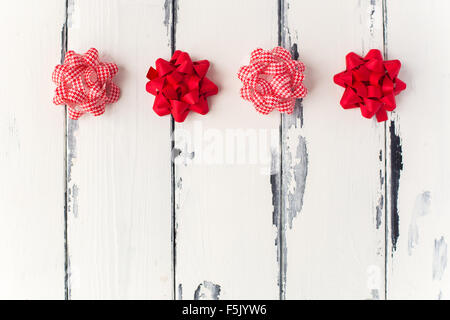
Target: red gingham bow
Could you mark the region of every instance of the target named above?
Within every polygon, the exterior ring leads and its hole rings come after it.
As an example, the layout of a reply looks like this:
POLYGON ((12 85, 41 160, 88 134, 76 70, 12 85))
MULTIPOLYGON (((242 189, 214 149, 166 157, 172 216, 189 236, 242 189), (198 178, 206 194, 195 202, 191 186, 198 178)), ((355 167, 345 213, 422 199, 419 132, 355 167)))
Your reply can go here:
POLYGON ((241 97, 253 103, 257 111, 263 114, 267 114, 276 108, 282 113, 292 114, 295 106, 295 100, 306 96, 307 90, 302 83, 304 76, 305 67, 303 63, 292 59, 289 51, 281 47, 276 47, 269 51, 258 48, 251 53, 250 65, 241 67, 238 73, 238 78, 242 81, 243 85, 241 89, 241 97))
POLYGON ((340 102, 341 106, 345 109, 356 108, 360 108, 362 116, 371 119, 375 114, 378 122, 388 120, 387 111, 393 111, 396 107, 395 96, 406 88, 406 84, 397 78, 401 65, 400 60, 394 60, 384 61, 380 51, 376 49, 371 49, 364 58, 352 52, 346 55, 346 71, 339 73, 334 76, 334 82, 345 89, 344 93, 340 102))
POLYGON ((84 56, 73 51, 68 51, 65 57, 63 64, 56 66, 52 75, 52 80, 57 86, 53 102, 57 105, 65 104, 68 108, 68 113, 70 118, 76 120, 82 115, 87 112, 97 116, 105 113, 105 105, 116 102, 119 98, 120 94, 120 90, 118 86, 112 82, 112 78, 117 74, 118 68, 116 64, 100 62, 98 58, 98 52, 95 48, 91 48, 84 56))

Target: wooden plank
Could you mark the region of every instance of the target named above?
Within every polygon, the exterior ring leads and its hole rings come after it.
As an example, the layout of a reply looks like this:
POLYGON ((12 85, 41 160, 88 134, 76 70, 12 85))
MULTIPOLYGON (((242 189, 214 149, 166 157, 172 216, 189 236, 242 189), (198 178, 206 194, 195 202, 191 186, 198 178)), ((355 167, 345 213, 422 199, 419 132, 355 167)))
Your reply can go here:
POLYGON ((450 275, 447 266, 448 244, 450 240, 450 217, 448 213, 450 185, 450 173, 448 166, 450 155, 448 144, 450 129, 447 122, 450 118, 448 90, 450 83, 449 77, 450 63, 448 59, 450 52, 450 46, 446 39, 450 30, 450 23, 448 16, 450 5, 449 1, 387 1, 387 52, 390 59, 400 59, 403 65, 398 77, 407 83, 407 89, 398 96, 396 114, 389 126, 388 141, 390 152, 388 159, 390 200, 389 215, 388 299, 450 299, 450 275), (417 27, 418 16, 422 20, 417 27))
POLYGON ((258 47, 268 49, 277 45, 277 2, 254 0, 245 1, 235 0, 184 0, 178 2, 176 33, 176 48, 190 53, 194 60, 209 59, 212 65, 208 75, 219 87, 219 94, 209 99, 211 110, 207 115, 190 114, 184 123, 176 124, 175 137, 177 159, 175 163, 176 181, 176 275, 177 299, 228 299, 259 298, 274 299, 279 298, 278 280, 279 272, 276 247, 277 229, 273 224, 274 212, 276 217, 278 191, 272 192, 271 180, 277 176, 280 115, 275 112, 267 116, 259 115, 250 104, 239 97, 240 82, 237 78, 237 71, 241 65, 248 63, 251 51, 258 47))
POLYGON ((286 288, 285 295, 286 299, 347 299, 384 298, 384 244, 385 240, 384 217, 384 125, 361 117, 359 110, 344 111, 339 104, 343 89, 333 83, 333 75, 345 69, 345 56, 350 50, 363 55, 371 48, 383 49, 382 1, 334 1, 290 1, 285 1, 283 11, 285 45, 298 53, 307 66, 305 82, 310 94, 303 100, 303 109, 299 109, 297 113, 283 118, 283 202, 285 237, 284 262, 286 288))
POLYGON ((38 4, 34 1, 20 0, 18 1, 4 1, 0 6, 0 37, 5 45, 0 54, 0 65, 3 75, 0 79, 0 96, 2 100, 0 111, 0 211, 0 252, 2 257, 0 265, 0 299, 64 299, 64 108, 53 106, 52 101, 54 86, 51 80, 51 73, 55 65, 60 61, 61 47, 61 31, 65 18, 65 7, 63 1, 47 1, 38 4))
POLYGON ((133 299, 150 298, 171 299, 173 292, 171 244, 170 118, 159 118, 152 110, 153 97, 145 91, 147 69, 158 57, 170 55, 169 11, 168 4, 161 0, 78 0, 71 3, 69 22, 69 49, 84 52, 94 45, 103 54, 118 64, 119 72, 116 80, 122 91, 119 102, 107 108, 106 113, 98 118, 86 115, 77 121, 68 121, 68 173, 69 193, 68 222, 70 271, 69 286, 71 298, 133 299))

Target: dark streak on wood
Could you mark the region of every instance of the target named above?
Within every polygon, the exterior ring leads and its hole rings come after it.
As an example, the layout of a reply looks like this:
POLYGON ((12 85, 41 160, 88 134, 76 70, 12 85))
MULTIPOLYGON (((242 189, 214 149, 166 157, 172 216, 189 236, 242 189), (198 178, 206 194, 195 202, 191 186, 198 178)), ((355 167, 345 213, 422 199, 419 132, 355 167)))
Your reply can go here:
MULTIPOLYGON (((277 256, 279 271, 278 279, 279 295, 279 299, 281 300, 285 299, 286 271, 286 265, 285 261, 286 257, 285 233, 283 227, 283 215, 281 211, 282 201, 281 185, 283 184, 282 175, 282 162, 283 164, 282 151, 279 154, 279 161, 276 179, 271 175, 272 195, 272 201, 276 203, 276 206, 274 205, 274 225, 276 221, 277 233, 276 245, 277 251, 277 256), (275 183, 279 184, 274 188, 275 183), (275 220, 276 214, 278 219, 275 220)), ((278 0, 278 45, 282 45, 284 42, 285 34, 284 30, 285 26, 285 16, 286 12, 285 7, 285 0, 278 0)), ((282 116, 280 116, 279 137, 279 150, 281 150, 283 143, 282 139, 283 135, 282 116)), ((272 162, 274 160, 272 154, 272 162)))
MULTIPOLYGON (((279 295, 281 296, 283 292, 284 282, 284 272, 282 260, 285 254, 283 232, 281 216, 281 183, 280 160, 280 154, 278 151, 272 150, 271 163, 271 170, 270 179, 272 198, 273 211, 272 216, 272 224, 276 227, 277 233, 275 241, 275 245, 277 249, 277 260, 279 267, 278 285, 280 289, 279 295)), ((281 138, 281 132, 280 135, 281 138)))
MULTIPOLYGON (((175 301, 176 297, 176 292, 177 287, 176 280, 176 265, 177 261, 176 248, 177 228, 176 215, 176 185, 175 178, 176 180, 175 163, 173 156, 171 162, 171 217, 172 215, 171 224, 171 232, 172 254, 172 272, 173 290, 172 296, 175 301)), ((170 18, 170 42, 171 54, 173 55, 176 49, 176 27, 177 21, 178 1, 176 0, 167 0, 164 6, 166 10, 166 5, 170 1, 170 15, 168 15, 166 11, 166 18, 169 16, 170 18)), ((173 117, 171 115, 170 126, 170 138, 171 150, 175 151, 175 125, 173 117)))
MULTIPOLYGON (((387 168, 387 124, 388 123, 384 122, 384 171, 385 177, 384 182, 384 211, 385 215, 384 228, 385 237, 384 235, 384 299, 387 300, 388 298, 388 248, 388 220, 387 216, 388 204, 389 197, 388 196, 388 182, 387 177, 388 173, 387 168)), ((386 58, 387 54, 387 11, 386 0, 382 0, 382 17, 383 27, 383 54, 386 58)), ((380 162, 382 155, 380 152, 380 162)))
POLYGON ((398 195, 400 179, 400 173, 403 168, 402 155, 402 151, 401 140, 395 129, 395 124, 392 120, 389 127, 390 135, 390 194, 390 203, 391 225, 391 237, 393 252, 396 248, 399 235, 399 223, 398 200, 398 195))
MULTIPOLYGON (((65 300, 69 300, 71 295, 69 283, 70 282, 69 273, 70 264, 69 260, 68 243, 68 147, 67 124, 67 107, 65 108, 64 127, 64 173, 64 240, 64 296, 65 300)), ((65 0, 65 6, 64 21, 61 33, 61 64, 63 63, 65 56, 68 49, 68 0, 65 0)))

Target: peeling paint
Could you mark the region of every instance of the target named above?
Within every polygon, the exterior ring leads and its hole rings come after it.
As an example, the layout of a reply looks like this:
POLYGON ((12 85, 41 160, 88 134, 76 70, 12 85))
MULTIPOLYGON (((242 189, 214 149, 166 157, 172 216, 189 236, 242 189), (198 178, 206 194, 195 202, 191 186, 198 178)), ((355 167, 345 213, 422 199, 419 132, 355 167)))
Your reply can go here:
POLYGON ((272 207, 273 205, 272 221, 273 225, 279 228, 280 200, 280 181, 279 158, 280 156, 277 150, 273 148, 271 151, 271 162, 270 177, 270 181, 272 197, 272 207))
POLYGON ((443 236, 438 240, 436 239, 435 238, 434 245, 433 263, 432 270, 432 276, 433 280, 441 280, 442 278, 447 265, 447 244, 443 236))
POLYGON ((163 8, 164 12, 164 18, 163 23, 165 26, 167 30, 167 35, 169 40, 169 45, 172 49, 173 52, 176 47, 175 42, 176 27, 177 19, 178 1, 176 0, 165 0, 163 8))
MULTIPOLYGON (((180 148, 176 148, 176 147, 172 149, 172 156, 171 154, 172 160, 173 162, 177 161, 178 164, 182 163, 185 167, 186 166, 190 163, 192 163, 192 161, 195 157, 195 152, 182 152, 184 151, 180 148)), ((184 149, 187 150, 187 146, 184 146, 184 149)))
POLYGON ((182 300, 182 292, 183 290, 181 282, 178 286, 178 293, 177 300, 182 300))
POLYGON ((72 29, 77 28, 79 28, 78 10, 76 10, 76 4, 75 0, 68 0, 67 5, 67 27, 72 29))
MULTIPOLYGON (((164 5, 164 18, 163 23, 164 25, 167 29, 167 34, 169 37, 171 30, 172 11, 172 9, 171 11, 172 5, 172 0, 165 0, 164 5)), ((169 40, 170 42, 170 39, 169 40)))
POLYGON ((308 158, 307 143, 302 134, 302 108, 300 104, 294 111, 291 116, 283 118, 283 144, 282 155, 283 163, 282 178, 283 184, 282 188, 284 201, 283 208, 283 212, 286 212, 288 225, 291 230, 292 228, 293 219, 300 213, 302 209, 308 171, 308 158))
POLYGON ((379 297, 379 293, 378 289, 372 289, 371 291, 371 295, 373 300, 377 300, 381 299, 379 297))
POLYGON ((220 285, 212 283, 213 282, 207 281, 202 281, 204 282, 200 284, 195 291, 194 296, 194 300, 219 300, 221 289, 220 285))
POLYGON ((181 197, 183 196, 183 181, 182 177, 179 177, 176 182, 175 185, 175 195, 176 193, 175 202, 175 207, 177 211, 180 210, 180 209, 182 205, 182 201, 181 197))
POLYGON ((382 221, 383 212, 384 204, 384 198, 383 194, 380 194, 379 199, 378 205, 376 207, 376 228, 379 229, 381 225, 382 221))
POLYGON ((73 160, 77 158, 76 149, 76 138, 75 133, 79 127, 77 120, 73 120, 69 119, 67 121, 67 182, 69 183, 71 180, 71 174, 72 174, 71 170, 73 166, 73 160))
POLYGON ((72 214, 76 219, 78 216, 78 198, 79 190, 78 185, 74 184, 72 186, 67 189, 67 193, 68 197, 67 198, 67 214, 72 214))
POLYGON ((66 50, 67 52, 68 36, 68 16, 66 13, 66 18, 63 24, 61 31, 61 54, 60 63, 63 64, 65 58, 66 50))
POLYGON ((419 230, 417 222, 418 218, 429 214, 430 210, 431 198, 431 194, 429 191, 425 191, 417 196, 415 202, 411 219, 408 232, 408 253, 411 257, 413 248, 418 245, 419 241, 419 230))
POLYGON ((72 271, 70 256, 67 256, 67 266, 65 272, 65 283, 66 289, 65 287, 66 293, 66 300, 69 300, 71 297, 71 291, 73 282, 72 271))
POLYGON ((375 16, 376 10, 376 0, 371 0, 370 3, 369 21, 369 31, 372 38, 374 35, 375 16))
MULTIPOLYGON (((382 169, 379 169, 379 183, 380 187, 378 193, 378 202, 376 208, 376 215, 375 220, 376 218, 376 229, 379 230, 382 224, 385 204, 385 190, 384 183, 385 181, 382 169)), ((383 156, 383 151, 384 150, 380 149, 378 158, 380 163, 380 166, 385 167, 385 164, 383 156)))
POLYGON ((285 273, 283 267, 284 263, 282 261, 283 257, 285 253, 285 242, 283 238, 284 234, 281 224, 281 191, 280 186, 281 182, 280 167, 280 156, 278 148, 271 148, 271 163, 270 180, 272 196, 272 203, 273 209, 272 218, 272 222, 276 229, 275 247, 277 248, 277 261, 280 266, 279 277, 277 281, 281 293, 283 290, 285 281, 284 278, 285 273))
MULTIPOLYGON (((280 270, 279 284, 280 292, 280 299, 285 299, 287 275, 287 258, 286 227, 292 228, 294 218, 300 213, 303 207, 303 201, 306 185, 306 180, 308 172, 308 158, 307 143, 302 130, 304 121, 302 99, 296 100, 294 111, 291 115, 282 115, 281 130, 281 157, 282 161, 281 166, 281 192, 282 196, 281 203, 281 222, 279 239, 280 241, 278 253, 279 254, 280 270)), ((297 60, 299 56, 297 41, 298 37, 297 33, 292 34, 289 28, 288 19, 289 3, 283 0, 279 0, 279 44, 285 48, 290 50, 292 58, 297 60)))
POLYGON ((403 168, 402 151, 401 141, 400 137, 396 132, 395 124, 392 120, 389 127, 390 133, 390 161, 391 171, 390 182, 391 186, 390 195, 391 232, 391 238, 393 250, 394 252, 396 249, 397 243, 399 236, 399 223, 398 200, 398 196, 400 180, 400 173, 403 168))

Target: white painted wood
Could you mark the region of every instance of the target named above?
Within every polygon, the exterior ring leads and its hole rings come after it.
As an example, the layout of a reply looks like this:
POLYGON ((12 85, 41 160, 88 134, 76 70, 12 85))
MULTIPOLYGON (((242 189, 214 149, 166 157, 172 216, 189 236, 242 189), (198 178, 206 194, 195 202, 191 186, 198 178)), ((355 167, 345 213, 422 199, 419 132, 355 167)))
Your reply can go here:
POLYGON ((0 97, 2 105, 0 109, 0 260, 0 299, 64 299, 64 108, 53 106, 52 101, 54 86, 51 80, 51 73, 55 65, 60 61, 61 31, 64 21, 64 6, 62 1, 46 1, 42 3, 28 0, 4 1, 0 4, 0 37, 3 44, 0 54, 0 68, 2 72, 0 79, 0 97))
MULTIPOLYGON (((282 118, 282 165, 280 161, 279 113, 262 116, 239 97, 238 67, 248 62, 248 56, 254 47, 273 48, 277 43, 277 0, 178 0, 175 48, 188 51, 194 59, 210 59, 212 67, 208 75, 220 88, 219 95, 209 98, 211 112, 205 116, 190 114, 185 123, 176 125, 175 203, 176 219, 176 280, 172 268, 170 117, 159 118, 152 110, 153 97, 145 91, 147 69, 159 57, 170 57, 171 0, 69 0, 68 48, 83 52, 95 45, 106 58, 116 62, 120 69, 116 80, 122 90, 122 98, 100 117, 83 116, 79 121, 67 120, 69 299, 173 299, 245 299, 278 299, 281 263, 281 297, 289 299, 383 299, 386 291, 388 299, 450 299, 448 263, 450 184, 447 112, 449 79, 448 45, 450 3, 444 0, 386 0, 387 58, 402 60, 400 77, 409 87, 397 97, 398 108, 386 125, 362 118, 357 110, 344 111, 338 103, 344 90, 333 83, 332 76, 344 69, 346 52, 366 53, 370 48, 383 48, 382 0, 282 0, 283 43, 290 49, 296 48, 307 67, 305 82, 309 90, 302 109, 282 118), (388 167, 387 209, 385 205, 384 166, 388 167), (283 211, 282 233, 277 227, 280 205, 283 211), (402 160, 398 191, 395 173, 398 168, 402 160), (385 244, 385 209, 388 213, 387 240, 385 244), (234 134, 242 134, 239 142, 229 144, 234 134), (385 258, 388 264, 385 289, 385 258), (385 138, 388 150, 385 164, 385 138), (279 200, 281 182, 283 194, 279 200)), ((63 299, 65 294, 64 250, 65 132, 64 108, 52 105, 54 86, 49 79, 54 66, 60 61, 62 29, 65 17, 65 1, 14 0, 0 3, 0 38, 7 44, 0 53, 0 96, 3 106, 0 110, 0 299, 63 299)))
MULTIPOLYGON (((450 173, 448 166, 450 159, 448 144, 450 133, 448 122, 450 118, 448 90, 450 83, 450 63, 448 59, 450 48, 447 38, 450 31, 450 23, 448 16, 450 5, 449 1, 408 1, 387 1, 387 46, 389 59, 401 59, 402 65, 399 77, 407 83, 407 89, 398 96, 394 128, 401 141, 403 168, 400 172, 400 179, 397 204, 399 219, 399 234, 395 249, 390 239, 390 248, 388 275, 388 299, 450 299, 450 274, 447 266, 448 244, 450 240, 450 216, 448 210, 450 203, 450 173), (421 21, 419 27, 417 21, 421 21)), ((389 143, 395 144, 395 134, 389 143)), ((391 216, 396 212, 392 209, 391 216)))
POLYGON ((249 56, 252 50, 258 47, 269 49, 277 45, 277 1, 255 1, 183 0, 178 3, 176 34, 176 48, 189 52, 194 60, 209 59, 212 65, 208 75, 219 87, 219 94, 209 98, 211 112, 204 116, 191 113, 183 124, 176 124, 176 146, 181 152, 176 161, 176 281, 178 298, 189 299, 197 298, 220 299, 266 298, 276 300, 280 294, 277 284, 279 272, 276 243, 277 231, 272 222, 273 211, 270 170, 272 165, 270 134, 274 137, 273 147, 274 175, 277 168, 280 115, 275 112, 268 116, 259 115, 251 104, 239 97, 240 82, 237 78, 237 72, 240 66, 249 62, 249 56), (226 147, 227 141, 231 141, 229 135, 236 134, 241 130, 249 130, 249 134, 254 135, 256 142, 243 136, 243 153, 238 145, 226 147), (237 156, 245 158, 238 163, 237 156))
POLYGON ((72 299, 94 298, 127 299, 155 298, 168 299, 172 297, 171 244, 171 195, 170 158, 170 118, 159 118, 152 110, 153 97, 145 91, 147 69, 159 57, 168 55, 170 51, 169 30, 164 24, 166 16, 163 0, 76 0, 69 5, 69 49, 83 52, 93 46, 119 65, 119 72, 116 80, 122 91, 120 100, 112 106, 108 106, 105 114, 97 118, 87 115, 76 121, 68 121, 69 173, 69 241, 70 275, 69 279, 70 295, 72 299))
POLYGON ((284 165, 284 175, 290 167, 301 171, 303 165, 307 165, 306 183, 301 211, 297 205, 302 191, 295 188, 301 175, 297 175, 298 171, 283 179, 283 186, 292 186, 284 196, 286 239, 286 299, 375 299, 384 297, 384 184, 384 125, 362 117, 359 110, 343 110, 339 103, 344 90, 333 83, 333 75, 345 69, 345 56, 350 50, 363 55, 371 48, 383 49, 382 1, 333 1, 287 1, 285 9, 288 43, 297 44, 300 58, 307 65, 305 83, 310 92, 303 102, 303 128, 300 120, 287 119, 291 124, 283 133, 287 150, 283 160, 292 162, 284 165), (301 146, 303 138, 306 142, 306 147, 301 146), (300 162, 300 168, 295 167, 300 162))

